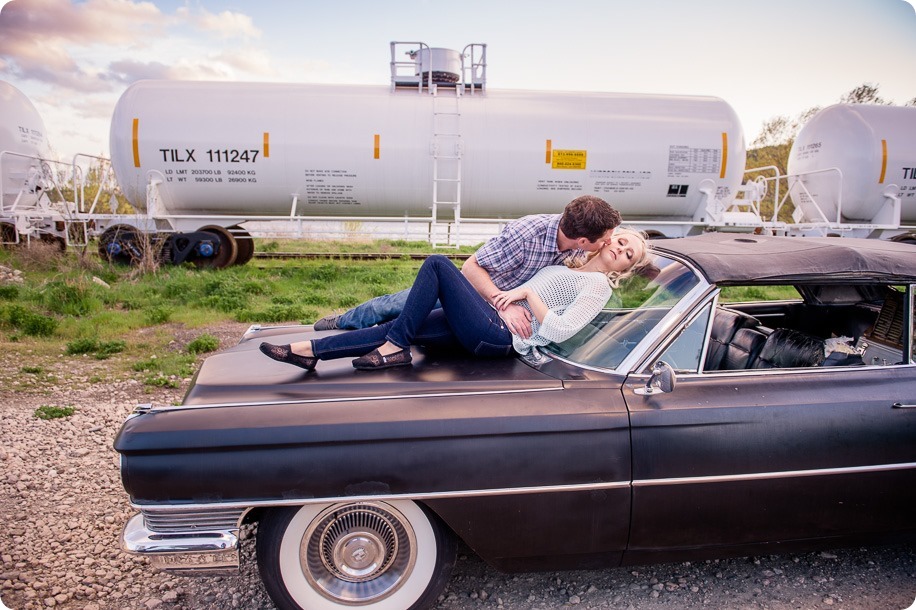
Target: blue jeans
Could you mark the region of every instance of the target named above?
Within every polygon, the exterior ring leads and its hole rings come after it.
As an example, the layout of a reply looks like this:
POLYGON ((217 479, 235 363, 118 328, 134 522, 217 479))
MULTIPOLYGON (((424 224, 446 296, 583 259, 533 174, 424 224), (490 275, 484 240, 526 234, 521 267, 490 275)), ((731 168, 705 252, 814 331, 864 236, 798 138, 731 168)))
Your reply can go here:
POLYGON ((415 344, 442 347, 460 346, 472 354, 483 357, 504 357, 512 353, 512 336, 496 312, 477 292, 449 259, 440 255, 433 255, 424 262, 397 318, 375 326, 311 341, 314 353, 321 360, 366 354, 388 341, 402 348, 415 344), (434 309, 438 301, 442 309, 434 309))
MULTIPOLYGON (((348 330, 367 328, 397 318, 403 309, 410 291, 409 288, 402 291, 373 298, 342 314, 338 320, 338 328, 348 330)), ((436 307, 442 307, 437 301, 436 307)))
POLYGON ((367 328, 396 318, 402 310, 410 290, 409 288, 400 292, 376 297, 353 308, 342 314, 338 320, 338 328, 349 330, 367 328))

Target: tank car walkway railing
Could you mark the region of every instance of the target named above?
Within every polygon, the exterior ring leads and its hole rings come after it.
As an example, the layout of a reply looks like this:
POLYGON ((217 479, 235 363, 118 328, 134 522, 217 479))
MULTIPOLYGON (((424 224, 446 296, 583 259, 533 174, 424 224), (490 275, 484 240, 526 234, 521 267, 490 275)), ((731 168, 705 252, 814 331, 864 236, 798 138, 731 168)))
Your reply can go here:
POLYGON ((755 182, 761 191, 761 199, 772 203, 772 218, 765 223, 766 228, 777 234, 821 236, 841 235, 862 236, 873 236, 884 230, 896 230, 904 228, 901 222, 901 200, 895 185, 890 185, 884 194, 885 204, 871 219, 857 221, 846 219, 843 212, 844 175, 840 169, 835 167, 783 175, 775 166, 747 169, 745 175, 769 171, 775 175, 757 175, 755 182), (819 198, 807 188, 806 177, 827 174, 836 177, 835 196, 828 201, 819 198), (795 200, 790 222, 779 221, 780 212, 790 203, 790 196, 795 200), (780 196, 781 185, 785 181, 784 195, 780 196))
POLYGON ((13 202, 8 205, 5 200, 0 207, 0 244, 11 245, 22 243, 24 237, 27 243, 34 239, 47 242, 54 242, 63 245, 85 246, 88 242, 87 220, 79 218, 76 204, 68 200, 60 181, 65 181, 69 166, 61 161, 9 151, 1 151, 0 156, 0 176, 8 176, 4 171, 4 164, 9 165, 12 158, 28 162, 28 169, 9 175, 20 181, 21 186, 13 202))
MULTIPOLYGON (((393 41, 390 44, 391 59, 390 63, 391 77, 391 90, 393 91, 400 86, 416 86, 418 93, 422 93, 424 86, 424 80, 419 72, 416 56, 425 49, 428 54, 431 48, 423 42, 393 41), (406 47, 411 47, 406 51, 402 51, 411 59, 398 61, 397 54, 406 47)), ((432 62, 428 72, 426 82, 432 82, 432 62)))
POLYGON ((472 43, 466 45, 462 53, 462 88, 468 89, 471 95, 484 90, 486 86, 486 44, 482 43, 472 43))

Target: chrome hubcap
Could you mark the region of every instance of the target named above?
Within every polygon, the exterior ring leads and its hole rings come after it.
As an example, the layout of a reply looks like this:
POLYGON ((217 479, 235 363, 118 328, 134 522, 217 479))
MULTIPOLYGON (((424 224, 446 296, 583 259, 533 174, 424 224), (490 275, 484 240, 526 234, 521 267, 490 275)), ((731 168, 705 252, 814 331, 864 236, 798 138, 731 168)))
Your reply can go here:
POLYGON ((401 586, 413 568, 416 554, 416 544, 413 532, 404 516, 388 504, 362 502, 331 506, 313 520, 300 543, 300 563, 303 573, 316 590, 329 599, 351 605, 357 605, 379 600, 392 594, 401 586))

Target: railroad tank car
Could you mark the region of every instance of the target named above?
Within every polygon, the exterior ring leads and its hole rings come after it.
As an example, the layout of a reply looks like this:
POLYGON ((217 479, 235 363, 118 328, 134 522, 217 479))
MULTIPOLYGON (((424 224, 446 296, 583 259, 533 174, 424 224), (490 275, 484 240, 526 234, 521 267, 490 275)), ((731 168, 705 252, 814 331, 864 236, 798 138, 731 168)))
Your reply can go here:
POLYGON ((150 177, 159 178, 159 201, 165 212, 177 215, 223 215, 253 219, 268 216, 328 216, 429 217, 432 201, 459 202, 461 218, 514 218, 533 213, 559 212, 573 197, 591 193, 614 203, 627 219, 701 220, 710 199, 724 208, 734 197, 745 170, 745 146, 742 128, 734 110, 720 98, 705 97, 485 89, 462 93, 464 87, 440 88, 435 96, 422 87, 162 81, 141 81, 129 86, 115 107, 110 134, 111 159, 121 188, 133 206, 143 211, 150 177))
POLYGON ((844 223, 861 222, 877 222, 887 224, 916 222, 916 107, 851 104, 836 104, 823 109, 810 119, 799 132, 792 147, 787 170, 790 175, 799 174, 807 192, 797 186, 790 191, 796 209, 801 211, 806 221, 815 222, 822 220, 819 210, 828 222, 844 223), (900 218, 893 218, 886 213, 893 206, 888 195, 900 196, 900 218))
POLYGON ((28 207, 37 201, 40 193, 36 193, 36 189, 41 186, 42 172, 40 159, 49 157, 49 148, 44 124, 41 117, 28 97, 11 84, 0 80, 0 190, 2 190, 2 206, 4 211, 8 211, 14 204, 19 208, 28 207))

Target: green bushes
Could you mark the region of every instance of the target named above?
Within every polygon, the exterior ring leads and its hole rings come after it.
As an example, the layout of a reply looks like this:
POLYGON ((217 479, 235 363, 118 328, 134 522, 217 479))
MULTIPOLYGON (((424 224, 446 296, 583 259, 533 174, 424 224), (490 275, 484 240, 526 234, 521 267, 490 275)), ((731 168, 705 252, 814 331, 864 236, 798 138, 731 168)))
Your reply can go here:
POLYGON ((13 284, 9 284, 7 285, 0 285, 0 300, 4 300, 11 301, 17 299, 19 296, 19 287, 13 284))
POLYGON ((54 318, 36 312, 31 309, 17 304, 7 306, 3 312, 2 321, 12 327, 18 330, 24 335, 36 337, 48 337, 54 335, 58 326, 58 321, 54 318))
POLYGON ((51 405, 42 405, 35 410, 34 414, 36 418, 44 420, 58 419, 61 418, 68 417, 75 412, 75 408, 71 406, 62 407, 51 405))
POLYGON ((215 336, 208 334, 203 334, 189 343, 187 347, 189 353, 194 354, 208 353, 217 350, 219 347, 219 340, 215 336))
POLYGON ((71 280, 55 280, 47 283, 40 291, 41 303, 50 311, 57 314, 76 317, 85 316, 101 309, 102 301, 97 291, 104 289, 86 280, 84 276, 71 280))
POLYGON ((147 325, 152 326, 163 324, 169 321, 171 317, 171 310, 164 306, 158 305, 154 305, 143 311, 144 321, 147 325))
POLYGON ((65 354, 70 355, 93 354, 96 358, 101 360, 110 358, 113 355, 124 351, 127 347, 126 342, 122 340, 102 341, 96 338, 81 338, 68 343, 66 347, 65 354))

